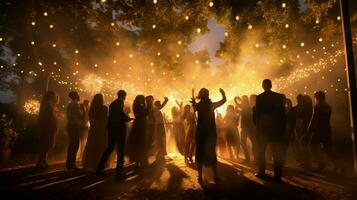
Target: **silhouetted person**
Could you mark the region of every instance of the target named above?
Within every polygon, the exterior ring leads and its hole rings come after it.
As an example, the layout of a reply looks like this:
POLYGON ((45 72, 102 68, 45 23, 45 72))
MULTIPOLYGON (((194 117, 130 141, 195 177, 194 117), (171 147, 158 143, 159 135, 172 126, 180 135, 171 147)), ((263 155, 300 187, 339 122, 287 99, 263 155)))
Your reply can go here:
POLYGON ((148 167, 148 154, 150 147, 149 143, 151 142, 147 131, 148 123, 148 116, 149 112, 145 102, 145 96, 141 95, 137 95, 133 103, 133 111, 135 118, 129 135, 128 142, 128 152, 127 154, 131 162, 134 162, 139 173, 142 173, 144 169, 148 167))
POLYGON ((257 132, 256 127, 253 121, 253 114, 255 111, 255 107, 256 99, 257 95, 253 94, 249 96, 250 114, 250 121, 249 119, 250 124, 248 133, 248 137, 250 138, 252 146, 252 150, 254 157, 254 161, 256 161, 258 156, 257 157, 258 152, 257 147, 257 132))
POLYGON ((38 160, 36 166, 41 169, 48 168, 47 157, 49 152, 54 146, 55 142, 55 138, 58 131, 58 121, 57 112, 58 96, 52 91, 47 91, 43 96, 40 106, 40 109, 37 124, 38 131, 39 151, 39 155, 38 160))
POLYGON ((239 117, 235 110, 234 106, 228 104, 224 120, 226 132, 226 137, 228 150, 231 159, 234 159, 234 155, 237 159, 239 159, 240 145, 240 141, 238 129, 239 121, 239 117))
POLYGON ((179 110, 176 106, 171 108, 172 120, 172 132, 175 139, 176 145, 177 148, 180 154, 184 156, 185 154, 185 131, 182 116, 183 116, 183 112, 182 103, 175 102, 179 105, 180 109, 179 110))
POLYGON ((285 99, 284 95, 271 91, 272 85, 271 81, 269 79, 265 79, 262 84, 264 92, 257 96, 254 117, 257 129, 258 155, 258 166, 259 170, 256 176, 260 178, 265 178, 265 154, 267 145, 269 145, 272 151, 274 160, 274 177, 277 182, 281 181, 282 168, 284 159, 284 149, 285 137, 284 139, 285 121, 286 121, 284 103, 285 105, 285 99))
POLYGON ((220 88, 220 92, 222 95, 222 100, 213 103, 209 97, 209 92, 206 88, 202 88, 199 92, 198 98, 201 100, 197 103, 193 97, 191 102, 192 102, 194 109, 198 113, 196 135, 196 154, 195 159, 197 164, 198 174, 198 180, 201 185, 203 181, 202 178, 202 173, 203 165, 213 168, 215 182, 219 182, 220 180, 217 173, 217 167, 216 144, 217 135, 216 131, 215 116, 214 110, 222 105, 226 102, 226 98, 224 90, 220 88))
POLYGON ((325 99, 325 94, 323 91, 319 91, 314 94, 316 105, 315 103, 313 115, 309 128, 309 133, 311 133, 311 148, 313 157, 317 160, 319 165, 318 168, 321 169, 325 168, 325 166, 321 156, 318 155, 318 150, 322 148, 323 152, 325 152, 329 159, 333 164, 334 170, 336 169, 336 165, 332 149, 331 128, 330 124, 331 112, 332 112, 331 108, 327 103, 325 99))
POLYGON ((236 110, 240 110, 241 118, 241 142, 242 148, 244 152, 245 157, 245 161, 248 162, 250 161, 250 156, 249 151, 247 145, 247 141, 248 137, 252 141, 251 133, 253 128, 252 114, 252 110, 250 106, 248 96, 245 95, 241 97, 243 98, 236 97, 234 100, 236 105, 238 109, 236 110))
POLYGON ((67 131, 69 135, 69 142, 68 146, 67 155, 66 168, 70 170, 72 169, 76 169, 76 158, 79 147, 80 139, 80 135, 82 131, 83 116, 83 112, 81 110, 79 102, 80 101, 80 97, 76 91, 72 91, 68 94, 71 100, 67 107, 67 131))
POLYGON ((125 151, 126 133, 126 123, 132 119, 124 112, 124 102, 126 97, 126 93, 124 90, 120 90, 117 94, 118 98, 110 104, 109 109, 109 113, 107 125, 108 131, 108 145, 102 156, 99 164, 97 170, 97 174, 103 173, 104 167, 108 159, 116 146, 117 149, 117 155, 116 174, 116 178, 120 180, 124 179, 123 174, 123 168, 125 151))
POLYGON ((146 131, 147 131, 148 138, 149 152, 153 146, 154 142, 154 138, 156 125, 156 121, 154 113, 154 97, 150 95, 148 97, 147 95, 145 99, 146 101, 146 106, 148 114, 147 118, 148 118, 146 131))
POLYGON ((89 117, 90 127, 88 137, 84 151, 83 156, 83 169, 87 171, 95 171, 99 164, 101 157, 107 146, 108 136, 107 130, 108 110, 107 106, 104 105, 104 98, 102 94, 96 94, 94 96, 88 113, 89 117))
POLYGON ((227 145, 226 130, 223 117, 221 113, 217 113, 216 116, 215 120, 216 124, 217 140, 217 148, 219 156, 223 156, 222 157, 226 155, 226 152, 228 149, 227 145))
POLYGON ((308 143, 308 139, 303 137, 307 135, 308 135, 308 128, 312 118, 313 112, 313 105, 311 97, 307 95, 303 95, 301 98, 301 106, 299 106, 297 110, 296 121, 296 132, 298 143, 298 150, 299 154, 298 158, 299 164, 301 167, 308 168, 310 164, 310 162, 308 156, 305 156, 309 154, 308 143))
POLYGON ((196 121, 194 113, 192 110, 190 105, 186 105, 184 106, 183 119, 186 124, 186 128, 185 147, 185 161, 193 162, 193 160, 192 158, 194 154, 195 148, 195 137, 196 125, 196 121))
POLYGON ((82 157, 83 156, 83 152, 86 145, 89 129, 89 106, 90 108, 89 101, 85 99, 81 105, 80 103, 81 111, 83 114, 82 120, 82 124, 80 138, 80 156, 78 157, 82 157))
POLYGON ((155 101, 153 111, 155 118, 155 136, 157 147, 158 152, 157 153, 157 158, 161 160, 165 160, 164 159, 167 154, 166 145, 166 133, 163 115, 162 116, 161 109, 164 108, 168 101, 168 99, 166 96, 162 104, 160 101, 155 101))

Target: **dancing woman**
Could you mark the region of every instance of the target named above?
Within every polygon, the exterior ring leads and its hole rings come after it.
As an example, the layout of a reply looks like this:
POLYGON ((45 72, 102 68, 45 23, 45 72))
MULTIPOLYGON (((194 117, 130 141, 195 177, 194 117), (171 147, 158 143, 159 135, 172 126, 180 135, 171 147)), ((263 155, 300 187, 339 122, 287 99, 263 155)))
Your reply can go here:
POLYGON ((194 109, 198 114, 196 133, 196 154, 195 159, 197 163, 198 175, 198 180, 201 185, 203 183, 202 174, 203 165, 210 167, 212 167, 214 175, 214 179, 216 183, 220 181, 217 172, 217 168, 216 145, 217 134, 216 132, 215 115, 214 110, 223 105, 227 101, 224 90, 222 89, 219 90, 222 95, 222 100, 213 103, 209 97, 209 92, 207 88, 202 88, 199 92, 199 97, 197 98, 201 100, 197 103, 193 97, 191 101, 194 109))

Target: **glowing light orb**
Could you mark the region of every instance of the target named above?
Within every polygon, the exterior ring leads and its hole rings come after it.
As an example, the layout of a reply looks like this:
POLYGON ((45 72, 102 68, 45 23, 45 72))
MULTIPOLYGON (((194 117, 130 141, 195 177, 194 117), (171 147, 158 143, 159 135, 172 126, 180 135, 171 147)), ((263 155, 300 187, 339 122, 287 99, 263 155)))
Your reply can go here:
POLYGON ((324 40, 321 38, 318 39, 320 43, 321 42, 324 40))
POLYGON ((189 16, 185 16, 185 20, 189 20, 189 16))
POLYGON ((301 47, 304 47, 305 44, 302 42, 300 44, 301 47))
POLYGON ((289 24, 285 24, 285 28, 289 28, 289 24))
POLYGON ((3 39, 4 38, 0 37, 0 41, 3 41, 3 39))
POLYGON ((120 46, 120 43, 118 42, 116 42, 116 46, 120 46))
POLYGON ((251 24, 248 24, 248 28, 250 31, 253 27, 251 24))
POLYGON ((43 13, 44 16, 48 16, 48 13, 46 12, 43 13))
POLYGON ((31 23, 33 27, 34 25, 35 27, 36 23, 34 21, 31 23))
POLYGON ((155 23, 154 25, 153 23, 152 28, 155 29, 156 27, 155 23))
POLYGON ((320 22, 318 19, 314 22, 317 24, 321 23, 320 22))
POLYGON ((341 17, 339 16, 338 15, 337 20, 341 20, 341 17))
POLYGON ((57 44, 52 44, 52 48, 53 46, 55 49, 56 45, 57 44))
POLYGON ((211 2, 209 2, 209 6, 212 7, 214 6, 214 4, 211 0, 211 2))
POLYGON ((286 3, 282 3, 282 8, 285 8, 286 7, 286 3))
POLYGON ((33 41, 31 41, 31 45, 34 45, 36 43, 33 41))
POLYGON ((79 52, 79 50, 75 50, 75 53, 78 54, 79 52))
POLYGON ((237 16, 234 18, 238 21, 240 18, 241 17, 237 16))
POLYGON ((39 113, 40 107, 40 102, 38 100, 30 99, 26 101, 24 105, 24 111, 29 114, 32 115, 37 115, 39 113))
POLYGON ((197 28, 196 32, 199 33, 201 32, 201 29, 199 28, 197 28))
POLYGON ((157 0, 153 0, 153 3, 156 4, 157 4, 158 1, 157 0))

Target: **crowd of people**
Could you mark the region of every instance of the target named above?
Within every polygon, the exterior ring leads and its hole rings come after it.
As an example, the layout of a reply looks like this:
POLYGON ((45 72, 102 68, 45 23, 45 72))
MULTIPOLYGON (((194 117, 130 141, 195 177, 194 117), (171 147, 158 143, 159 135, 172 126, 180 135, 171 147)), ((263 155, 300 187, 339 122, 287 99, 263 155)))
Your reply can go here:
MULTIPOLYGON (((326 154, 335 169, 336 165, 332 149, 330 121, 331 113, 331 108, 326 102, 324 92, 319 91, 314 94, 315 106, 309 95, 297 95, 297 105, 293 106, 292 101, 283 95, 272 91, 272 84, 269 79, 265 79, 262 84, 264 92, 258 95, 235 97, 232 105, 228 105, 224 116, 216 110, 227 102, 225 91, 220 89, 222 100, 215 102, 211 102, 208 89, 202 88, 196 97, 193 90, 190 104, 185 105, 181 102, 176 101, 177 105, 171 108, 172 120, 168 121, 161 110, 166 106, 169 99, 165 97, 162 102, 151 96, 137 95, 130 109, 125 108, 126 91, 118 90, 117 97, 107 108, 102 94, 95 94, 91 102, 85 101, 81 103, 79 94, 75 91, 69 93, 70 102, 67 107, 67 129, 69 141, 67 152, 66 168, 70 170, 77 169, 77 158, 81 157, 84 170, 103 174, 108 165, 112 153, 116 148, 116 177, 119 181, 125 179, 123 167, 126 155, 130 162, 135 164, 135 168, 139 174, 149 168, 148 158, 154 155, 157 161, 165 162, 171 159, 167 153, 167 133, 171 133, 171 139, 175 141, 177 150, 185 159, 186 163, 197 163, 198 181, 202 183, 202 166, 212 167, 215 183, 220 181, 217 169, 217 154, 223 157, 249 163, 253 161, 258 165, 257 177, 265 178, 265 171, 266 155, 273 158, 274 168, 274 177, 277 182, 281 181, 282 169, 289 148, 297 164, 305 168, 310 168, 315 160, 319 169, 325 168, 326 164, 319 154, 321 150, 326 154), (266 153, 268 145, 272 153, 266 153), (129 116, 132 109, 134 117, 129 116), (241 160, 240 148, 244 159, 241 160)), ((47 91, 43 96, 38 120, 39 152, 37 167, 44 169, 48 167, 47 156, 55 143, 55 137, 58 130, 57 107, 60 98, 52 91, 47 91)))

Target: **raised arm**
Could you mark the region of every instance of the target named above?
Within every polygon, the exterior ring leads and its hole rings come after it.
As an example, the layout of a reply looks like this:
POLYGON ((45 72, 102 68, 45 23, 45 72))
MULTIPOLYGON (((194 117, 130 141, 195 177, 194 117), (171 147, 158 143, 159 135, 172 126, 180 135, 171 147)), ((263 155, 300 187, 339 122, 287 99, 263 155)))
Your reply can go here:
POLYGON ((219 90, 222 96, 222 99, 221 100, 217 102, 213 102, 213 104, 212 104, 214 109, 215 109, 221 106, 227 101, 226 97, 225 92, 224 90, 220 88, 219 90))
POLYGON ((164 108, 168 101, 168 98, 166 97, 164 97, 164 100, 160 107, 157 109, 162 110, 160 109, 164 108))

